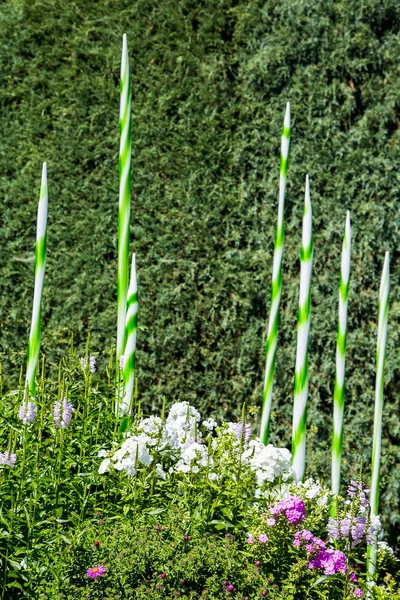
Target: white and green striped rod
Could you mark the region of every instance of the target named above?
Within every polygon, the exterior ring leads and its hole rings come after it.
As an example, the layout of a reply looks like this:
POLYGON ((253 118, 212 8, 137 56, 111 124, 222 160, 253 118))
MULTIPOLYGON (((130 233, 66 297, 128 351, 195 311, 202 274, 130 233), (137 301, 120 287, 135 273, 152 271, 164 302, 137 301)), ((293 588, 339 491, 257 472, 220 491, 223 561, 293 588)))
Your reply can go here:
POLYGON ((134 389, 135 370, 136 348, 137 325, 138 307, 137 277, 136 272, 136 255, 132 254, 131 278, 128 293, 126 319, 126 343, 124 355, 124 365, 123 369, 124 387, 124 396, 119 411, 121 417, 129 410, 134 389))
POLYGON ((118 315, 116 359, 118 372, 118 362, 124 351, 127 295, 129 271, 129 244, 130 222, 130 193, 131 171, 131 100, 128 55, 126 33, 123 37, 121 68, 120 97, 120 139, 119 162, 119 202, 118 225, 118 315))
MULTIPOLYGON (((384 370, 388 320, 390 277, 389 272, 389 252, 386 252, 381 280, 379 293, 378 316, 378 328, 377 341, 376 364, 375 404, 374 419, 374 425, 371 476, 371 492, 370 497, 371 511, 371 515, 377 516, 379 511, 380 460, 381 450, 382 424, 383 400, 384 370)), ((376 554, 376 542, 368 548, 368 571, 371 575, 375 572, 376 554)))
MULTIPOLYGON (((337 337, 336 356, 336 372, 334 394, 333 430, 332 445, 332 492, 335 496, 339 493, 342 449, 343 428, 343 424, 345 381, 345 362, 347 335, 347 314, 349 283, 350 270, 351 236, 350 213, 348 210, 346 218, 345 234, 343 241, 341 263, 341 274, 339 292, 339 320, 337 337)), ((335 510, 335 503, 332 503, 332 509, 335 510)))
POLYGON ((43 283, 44 279, 46 262, 47 238, 48 189, 47 182, 47 168, 46 163, 43 163, 37 218, 36 251, 34 296, 31 326, 28 347, 28 354, 26 378, 26 387, 31 395, 35 395, 35 377, 39 354, 41 335, 41 310, 43 283))
POLYGON ((266 349, 266 365, 263 398, 263 402, 260 433, 260 440, 266 445, 269 439, 271 406, 277 342, 279 310, 281 295, 282 263, 284 239, 284 206, 290 138, 290 103, 287 103, 282 131, 281 142, 280 174, 279 193, 278 218, 274 251, 273 266, 271 300, 266 349))
POLYGON ((312 216, 309 186, 309 179, 307 174, 306 178, 305 201, 303 221, 301 257, 300 288, 298 318, 297 348, 295 374, 293 419, 292 442, 292 464, 297 480, 303 480, 305 469, 306 427, 306 409, 308 394, 308 342, 310 326, 310 310, 311 298, 310 291, 313 255, 312 216))

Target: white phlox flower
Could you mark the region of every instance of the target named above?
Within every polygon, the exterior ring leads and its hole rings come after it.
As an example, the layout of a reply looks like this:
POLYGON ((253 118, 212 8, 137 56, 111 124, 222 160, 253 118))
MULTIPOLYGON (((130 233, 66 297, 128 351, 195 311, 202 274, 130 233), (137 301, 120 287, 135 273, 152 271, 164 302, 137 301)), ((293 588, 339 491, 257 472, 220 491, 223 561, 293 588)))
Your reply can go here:
POLYGON ((111 462, 111 459, 107 458, 103 460, 99 467, 98 472, 99 474, 103 474, 109 471, 109 467, 111 462))
POLYGON ((394 550, 384 541, 378 541, 377 544, 377 550, 378 554, 380 554, 382 558, 388 558, 394 556, 394 550))
POLYGON ((166 474, 162 467, 162 466, 159 462, 156 466, 156 470, 157 476, 165 480, 166 478, 166 474))
POLYGON ((291 455, 288 449, 282 448, 276 448, 270 444, 266 446, 261 443, 259 439, 249 441, 249 448, 242 454, 242 461, 249 464, 251 469, 255 472, 258 486, 262 486, 267 481, 272 482, 277 478, 281 477, 283 481, 287 481, 293 477, 293 470, 291 464, 291 455))
POLYGON ((161 419, 157 416, 151 416, 141 420, 138 426, 138 430, 143 432, 149 435, 159 435, 161 432, 163 424, 161 419))
POLYGON ((188 444, 196 438, 201 440, 202 434, 198 430, 198 425, 200 421, 201 417, 200 413, 186 402, 179 402, 172 405, 165 423, 164 430, 164 447, 171 449, 178 449, 183 445, 188 444))
POLYGON ((190 472, 196 473, 200 471, 200 467, 213 467, 213 460, 208 455, 208 447, 197 442, 193 442, 183 449, 179 460, 175 467, 175 471, 187 473, 190 472))
POLYGON ((217 422, 214 419, 210 418, 209 419, 202 422, 202 426, 209 431, 211 431, 217 426, 217 422))

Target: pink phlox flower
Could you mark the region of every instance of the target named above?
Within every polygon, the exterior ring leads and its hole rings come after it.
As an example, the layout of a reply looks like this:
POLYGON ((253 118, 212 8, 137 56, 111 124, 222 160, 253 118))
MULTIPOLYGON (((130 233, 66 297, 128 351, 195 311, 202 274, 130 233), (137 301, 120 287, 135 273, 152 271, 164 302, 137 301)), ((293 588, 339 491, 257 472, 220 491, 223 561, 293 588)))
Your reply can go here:
POLYGON ((354 597, 360 598, 363 597, 363 593, 361 589, 362 588, 356 588, 353 593, 354 597))
POLYGON ((251 544, 254 542, 254 538, 251 536, 250 535, 247 539, 247 541, 250 545, 251 544))
POLYGON ((325 542, 314 536, 311 531, 307 530, 303 530, 295 533, 295 539, 293 543, 294 546, 299 547, 301 546, 303 542, 307 542, 305 544, 306 551, 310 553, 315 551, 316 549, 321 550, 325 550, 325 542))
POLYGON ((304 502, 299 496, 286 498, 279 502, 274 505, 270 505, 270 511, 271 515, 276 516, 281 514, 285 515, 289 523, 294 524, 302 521, 306 514, 304 502))
POLYGON ((354 572, 350 572, 349 575, 349 579, 354 583, 358 583, 358 579, 354 572))
POLYGON ((329 575, 333 575, 337 573, 337 572, 346 573, 347 567, 347 558, 345 554, 338 550, 327 549, 329 550, 322 550, 318 552, 314 559, 310 561, 308 567, 310 570, 316 568, 324 570, 324 574, 329 575))
POLYGON ((314 538, 313 543, 314 541, 315 546, 320 550, 324 550, 325 548, 325 542, 322 540, 318 538, 314 538))
POLYGON ((266 524, 270 527, 274 526, 276 524, 276 520, 272 517, 271 517, 266 520, 266 524))
POLYGON ((265 534, 261 534, 258 536, 258 540, 262 543, 266 543, 268 540, 269 539, 267 535, 265 534))
POLYGON ((90 568, 86 571, 86 576, 93 579, 97 578, 105 574, 106 572, 106 568, 102 565, 99 566, 90 568))

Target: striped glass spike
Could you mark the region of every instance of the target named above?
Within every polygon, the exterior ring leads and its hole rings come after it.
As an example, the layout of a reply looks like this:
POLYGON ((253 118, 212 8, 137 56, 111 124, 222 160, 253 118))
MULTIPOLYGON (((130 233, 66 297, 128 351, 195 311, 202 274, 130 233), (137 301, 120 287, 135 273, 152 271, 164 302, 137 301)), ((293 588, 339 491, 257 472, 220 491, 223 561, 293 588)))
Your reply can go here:
POLYGON ((281 142, 280 171, 278 218, 274 251, 273 266, 271 300, 266 349, 266 362, 260 434, 260 438, 263 443, 267 445, 269 439, 270 425, 270 418, 277 343, 280 298, 281 300, 282 277, 282 264, 284 240, 284 205, 287 175, 288 160, 290 140, 290 104, 287 103, 282 131, 281 142))
MULTIPOLYGON (((339 493, 342 449, 343 427, 344 400, 345 386, 345 362, 347 335, 347 312, 350 270, 351 236, 350 213, 348 210, 346 220, 345 233, 343 241, 341 263, 341 272, 339 292, 339 320, 337 337, 336 358, 336 372, 334 394, 333 428, 332 447, 332 492, 335 496, 339 493)), ((335 501, 332 504, 332 517, 335 512, 335 501)))
POLYGON ((119 178, 119 201, 118 224, 118 298, 117 302, 118 308, 117 340, 116 357, 117 366, 124 351, 125 339, 126 306, 129 271, 129 244, 130 222, 130 194, 131 172, 131 99, 127 39, 126 33, 123 37, 121 67, 120 96, 120 121, 119 178))
MULTIPOLYGON (((390 281, 389 266, 389 252, 386 252, 382 274, 379 293, 378 316, 378 330, 377 341, 376 364, 375 407, 372 458, 371 491, 370 498, 371 510, 371 514, 375 516, 379 515, 380 469, 382 426, 383 401, 384 371, 388 322, 389 298, 390 281)), ((376 556, 376 543, 368 547, 368 572, 371 576, 375 572, 376 556)))
POLYGON ((137 321, 138 311, 138 297, 137 286, 136 263, 136 254, 132 255, 131 277, 128 292, 126 319, 126 344, 124 354, 124 365, 123 369, 124 389, 124 396, 119 411, 120 416, 124 415, 129 411, 131 404, 134 390, 136 351, 137 321))
POLYGON ((41 185, 39 199, 37 219, 36 252, 34 298, 33 304, 31 326, 28 347, 28 354, 26 380, 26 386, 32 396, 35 392, 35 376, 39 355, 41 336, 41 318, 42 294, 46 263, 47 241, 47 224, 48 202, 47 171, 46 163, 43 163, 41 185))
POLYGON ((292 463, 296 479, 303 480, 305 468, 306 432, 306 408, 308 396, 308 342, 310 326, 311 284, 311 279, 313 256, 312 216, 309 186, 309 179, 307 174, 306 178, 305 201, 303 223, 301 257, 300 288, 298 315, 298 323, 297 346, 295 374, 292 443, 292 463))

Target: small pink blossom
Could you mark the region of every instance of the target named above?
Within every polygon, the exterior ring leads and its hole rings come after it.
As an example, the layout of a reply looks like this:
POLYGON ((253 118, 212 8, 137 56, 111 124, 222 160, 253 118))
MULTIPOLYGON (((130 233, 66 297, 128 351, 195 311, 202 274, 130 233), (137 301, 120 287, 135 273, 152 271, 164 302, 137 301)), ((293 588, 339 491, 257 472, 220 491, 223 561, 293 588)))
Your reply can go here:
POLYGON ((268 540, 269 539, 267 535, 265 534, 261 534, 258 536, 258 540, 262 543, 266 543, 268 540))
POLYGON ((99 566, 90 568, 86 571, 86 576, 93 579, 97 578, 105 574, 106 572, 106 568, 102 565, 99 566))

